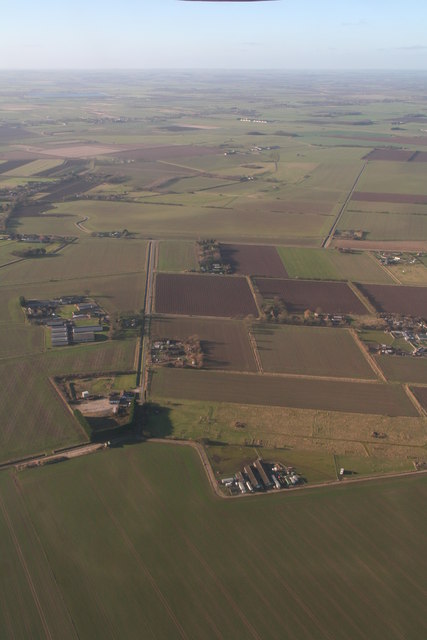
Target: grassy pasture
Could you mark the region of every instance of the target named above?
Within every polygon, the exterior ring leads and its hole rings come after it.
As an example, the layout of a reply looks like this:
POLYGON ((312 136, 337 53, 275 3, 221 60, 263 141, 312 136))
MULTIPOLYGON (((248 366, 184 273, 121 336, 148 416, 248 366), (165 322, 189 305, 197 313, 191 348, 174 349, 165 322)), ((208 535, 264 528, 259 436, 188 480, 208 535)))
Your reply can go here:
POLYGON ((354 211, 353 208, 346 210, 338 225, 339 231, 354 230, 362 230, 367 232, 367 240, 423 240, 427 239, 427 215, 405 214, 400 214, 385 212, 364 212, 354 211))
MULTIPOLYGON (((186 238, 211 237, 235 241, 241 239, 256 241, 264 240, 273 243, 299 240, 303 244, 318 244, 329 229, 333 220, 329 215, 319 215, 315 212, 304 212, 305 207, 304 203, 297 202, 293 212, 289 212, 288 202, 270 201, 262 201, 263 215, 259 215, 260 204, 244 199, 237 201, 232 211, 227 204, 223 209, 220 202, 209 208, 200 204, 194 207, 190 204, 181 206, 115 202, 79 201, 58 204, 54 213, 72 217, 55 218, 55 225, 68 233, 76 233, 75 220, 89 215, 89 220, 84 224, 89 230, 99 231, 116 227, 118 216, 122 225, 131 230, 147 235, 168 238, 186 238)), ((224 202, 229 201, 229 196, 223 195, 224 202)), ((26 220, 25 227, 31 228, 26 220)))
POLYGON ((356 280, 364 282, 393 283, 392 279, 372 258, 367 252, 360 252, 353 254, 343 254, 336 250, 308 249, 293 247, 278 247, 278 251, 284 264, 289 277, 307 279, 340 280, 356 280))
POLYGON ((2 269, 2 284, 22 284, 55 280, 64 282, 68 280, 80 279, 82 288, 86 288, 85 281, 98 276, 111 275, 115 276, 125 273, 143 272, 145 265, 145 254, 146 246, 145 242, 136 240, 116 240, 95 238, 86 240, 68 246, 63 250, 54 256, 35 260, 26 260, 17 264, 11 265, 2 269))
POLYGON ((254 325, 253 330, 264 371, 271 373, 286 373, 369 379, 377 377, 347 329, 290 326, 276 326, 271 325, 254 325))
POLYGON ((268 405, 306 409, 398 416, 417 416, 417 412, 401 387, 395 385, 303 379, 266 375, 227 374, 227 379, 219 372, 184 370, 158 369, 152 373, 151 392, 152 397, 170 397, 217 402, 234 402, 240 404, 268 405))
POLYGON ((3 636, 28 637, 27 628, 34 629, 33 638, 48 632, 53 637, 78 638, 108 637, 150 638, 280 638, 305 640, 339 638, 381 637, 386 633, 388 639, 414 638, 427 631, 422 590, 424 583, 424 544, 426 481, 421 477, 323 489, 310 493, 288 493, 234 501, 214 500, 195 452, 185 447, 149 444, 111 451, 62 465, 20 473, 14 484, 8 474, 1 478, 2 505, 0 525, 8 551, 5 557, 13 582, 1 581, 2 603, 0 623, 3 636), (28 586, 28 574, 34 582, 39 610, 28 586), (17 615, 9 618, 5 612, 14 611, 17 615), (22 599, 12 597, 20 592, 22 599))
POLYGON ((195 244, 191 242, 161 241, 159 248, 158 268, 160 271, 179 272, 197 268, 196 251, 195 244))
POLYGON ((380 162, 369 162, 358 183, 356 191, 367 192, 417 194, 427 195, 427 186, 425 178, 425 167, 424 163, 380 162))
POLYGON ((5 358, 32 354, 42 352, 44 347, 44 332, 43 328, 29 325, 0 322, 0 360, 5 358))

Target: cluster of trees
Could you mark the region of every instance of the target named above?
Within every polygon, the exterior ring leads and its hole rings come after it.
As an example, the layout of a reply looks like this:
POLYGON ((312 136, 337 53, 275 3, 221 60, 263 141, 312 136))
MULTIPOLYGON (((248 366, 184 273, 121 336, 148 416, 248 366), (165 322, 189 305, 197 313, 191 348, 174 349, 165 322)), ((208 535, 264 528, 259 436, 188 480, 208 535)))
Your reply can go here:
POLYGON ((39 248, 31 248, 20 250, 16 250, 11 253, 15 256, 26 258, 43 257, 47 254, 46 250, 43 246, 39 248))

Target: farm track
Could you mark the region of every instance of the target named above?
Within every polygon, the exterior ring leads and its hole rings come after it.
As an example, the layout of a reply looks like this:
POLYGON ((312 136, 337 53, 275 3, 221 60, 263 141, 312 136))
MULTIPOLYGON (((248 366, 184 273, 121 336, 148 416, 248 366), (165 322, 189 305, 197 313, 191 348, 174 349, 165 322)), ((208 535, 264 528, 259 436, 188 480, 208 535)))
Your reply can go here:
POLYGON ((383 382, 388 382, 384 374, 379 366, 376 362, 371 356, 359 339, 354 329, 350 329, 350 333, 355 342, 360 350, 362 354, 372 369, 375 373, 383 382))
POLYGON ((259 373, 264 373, 263 367, 262 364, 257 345, 255 338, 252 331, 250 330, 249 329, 248 334, 249 340, 253 353, 257 368, 259 373))
POLYGON ((74 223, 76 227, 77 227, 84 232, 89 234, 90 233, 91 233, 84 225, 85 222, 89 220, 89 218, 90 217, 86 216, 85 217, 78 221, 74 223))
POLYGON ((139 399, 141 405, 145 400, 148 368, 147 365, 147 354, 149 341, 151 318, 153 306, 154 294, 154 279, 158 250, 158 241, 149 241, 147 248, 146 271, 146 278, 143 305, 144 315, 139 343, 137 346, 137 375, 136 386, 140 388, 139 399))
POLYGON ((360 179, 368 164, 367 160, 363 166, 356 178, 343 204, 340 209, 336 218, 328 234, 322 243, 322 248, 327 249, 333 239, 336 230, 342 217, 349 202, 355 190, 360 179))
POLYGON ((359 300, 371 315, 375 315, 377 312, 375 308, 366 297, 362 293, 356 285, 352 282, 348 281, 347 283, 349 287, 357 297, 359 300))
POLYGON ((397 284, 401 285, 402 283, 395 274, 375 258, 373 254, 369 251, 365 252, 369 257, 378 266, 397 284))
POLYGON ((425 417, 427 416, 427 412, 426 411, 413 392, 408 384, 404 384, 403 387, 408 397, 417 410, 419 412, 420 416, 425 417))

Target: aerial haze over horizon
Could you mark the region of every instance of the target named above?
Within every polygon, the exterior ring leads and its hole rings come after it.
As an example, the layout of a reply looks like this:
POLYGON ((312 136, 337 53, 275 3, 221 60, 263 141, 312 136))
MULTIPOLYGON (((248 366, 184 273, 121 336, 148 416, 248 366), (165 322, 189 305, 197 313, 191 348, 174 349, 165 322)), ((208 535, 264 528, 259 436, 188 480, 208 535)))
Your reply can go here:
POLYGON ((127 0, 120 4, 95 0, 89 5, 81 0, 59 4, 50 0, 42 0, 37 5, 27 0, 18 0, 12 5, 3 8, 2 17, 3 30, 0 45, 0 69, 178 69, 182 68, 243 69, 378 69, 427 69, 427 39, 425 33, 427 7, 416 0, 408 0, 404 7, 395 0, 378 0, 375 5, 367 0, 349 0, 346 4, 335 0, 294 2, 289 0, 278 0, 274 2, 182 2, 178 0, 143 0, 139 3, 127 0))

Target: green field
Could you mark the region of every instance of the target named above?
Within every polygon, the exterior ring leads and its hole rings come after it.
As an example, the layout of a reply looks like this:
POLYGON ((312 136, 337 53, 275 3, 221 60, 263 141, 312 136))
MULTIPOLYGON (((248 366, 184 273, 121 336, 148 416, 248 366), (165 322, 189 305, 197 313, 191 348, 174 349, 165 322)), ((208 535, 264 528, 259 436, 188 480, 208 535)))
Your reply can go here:
POLYGON ((362 282, 389 284, 393 282, 392 278, 380 267, 368 252, 357 252, 353 254, 343 254, 336 250, 308 249, 292 247, 278 247, 278 251, 288 274, 292 278, 332 280, 356 280, 362 282))
POLYGON ((417 638, 427 631, 424 613, 424 544, 426 481, 420 477, 348 486, 231 501, 214 499, 196 453, 187 447, 149 444, 110 451, 54 467, 22 472, 14 479, 9 473, 1 476, 0 527, 5 552, 0 584, 1 601, 0 628, 3 637, 52 637, 88 639, 102 637, 149 638, 280 638, 306 640, 340 638, 417 638))
POLYGON ((414 214, 400 214, 388 212, 386 206, 383 207, 383 212, 372 211, 368 212, 359 212, 353 203, 345 212, 338 226, 339 231, 358 230, 362 230, 367 233, 366 240, 383 240, 388 241, 393 240, 397 241, 416 240, 420 241, 427 239, 427 216, 414 214))
POLYGON ((375 378, 375 374, 349 331, 345 329, 289 326, 276 326, 271 325, 254 325, 253 330, 264 372, 315 375, 354 378, 375 378))
POLYGON ((159 251, 158 266, 159 271, 172 272, 177 272, 186 271, 192 269, 197 269, 198 265, 196 257, 196 248, 194 243, 190 242, 164 241, 160 243, 159 251))
POLYGON ((72 373, 84 373, 132 370, 134 366, 135 340, 113 341, 100 344, 67 347, 49 351, 43 355, 0 361, 0 381, 3 391, 0 397, 0 414, 2 418, 0 429, 0 437, 1 461, 12 459, 51 450, 63 446, 71 445, 86 439, 74 418, 64 405, 49 381, 49 376, 59 376, 72 373))

